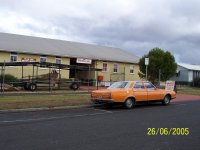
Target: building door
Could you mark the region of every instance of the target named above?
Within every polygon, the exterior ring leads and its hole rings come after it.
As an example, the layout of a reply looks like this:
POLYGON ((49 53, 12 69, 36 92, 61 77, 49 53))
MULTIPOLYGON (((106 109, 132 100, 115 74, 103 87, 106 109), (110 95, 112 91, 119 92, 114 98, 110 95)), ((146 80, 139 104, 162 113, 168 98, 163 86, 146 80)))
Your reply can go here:
MULTIPOLYGON (((76 73, 77 75, 77 70, 74 69, 70 69, 69 72, 69 78, 76 78, 77 77, 76 73)), ((70 65, 78 65, 76 63, 76 59, 74 58, 70 58, 70 65)))

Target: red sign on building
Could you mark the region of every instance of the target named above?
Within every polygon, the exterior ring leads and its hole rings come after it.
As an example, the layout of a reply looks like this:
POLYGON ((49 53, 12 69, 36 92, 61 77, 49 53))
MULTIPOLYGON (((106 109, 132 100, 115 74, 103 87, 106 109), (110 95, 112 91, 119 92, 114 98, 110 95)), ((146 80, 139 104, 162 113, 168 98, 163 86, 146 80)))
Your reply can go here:
POLYGON ((36 59, 34 58, 23 58, 22 57, 21 62, 36 62, 36 59))

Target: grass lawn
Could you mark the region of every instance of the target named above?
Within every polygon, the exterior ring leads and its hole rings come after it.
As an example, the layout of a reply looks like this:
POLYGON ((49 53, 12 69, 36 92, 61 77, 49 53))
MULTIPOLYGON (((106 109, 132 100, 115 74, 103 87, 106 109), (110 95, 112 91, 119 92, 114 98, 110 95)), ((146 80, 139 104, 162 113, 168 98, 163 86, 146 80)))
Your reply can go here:
POLYGON ((4 96, 0 95, 0 110, 9 109, 15 109, 34 108, 41 108, 43 107, 50 108, 62 106, 69 106, 86 105, 90 104, 90 94, 57 94, 55 95, 43 94, 41 95, 30 95, 8 96, 4 96))
MULTIPOLYGON (((91 104, 90 99, 90 94, 86 93, 82 93, 66 94, 58 94, 60 93, 55 94, 43 93, 38 94, 36 93, 37 94, 33 94, 27 95, 29 94, 11 95, 0 95, 0 110, 12 109, 16 109, 35 108, 51 108, 63 106, 74 106, 85 105, 89 105, 91 104)), ((177 86, 178 92, 178 94, 183 94, 200 95, 200 88, 197 88, 185 86, 180 86, 182 87, 177 86)))
POLYGON ((178 94, 185 94, 198 95, 200 96, 200 88, 191 87, 187 86, 183 86, 181 87, 177 87, 178 91, 178 94))

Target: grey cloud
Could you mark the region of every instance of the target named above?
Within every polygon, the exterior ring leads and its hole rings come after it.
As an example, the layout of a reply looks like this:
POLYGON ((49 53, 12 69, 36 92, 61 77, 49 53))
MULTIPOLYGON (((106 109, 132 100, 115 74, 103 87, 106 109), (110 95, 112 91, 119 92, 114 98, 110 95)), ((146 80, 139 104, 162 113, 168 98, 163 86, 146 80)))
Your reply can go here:
MULTIPOLYGON (((0 7, 18 13, 18 14, 23 13, 36 21, 45 23, 46 27, 41 28, 30 23, 17 26, 21 28, 27 29, 38 34, 54 35, 59 38, 60 37, 70 40, 76 39, 79 42, 85 42, 85 41, 102 45, 118 47, 140 56, 144 55, 151 49, 155 47, 159 47, 170 52, 178 57, 181 62, 196 64, 200 64, 200 59, 196 56, 200 56, 200 15, 200 9, 199 11, 200 1, 196 0, 186 1, 188 0, 177 1, 171 0, 160 2, 153 0, 149 1, 153 5, 147 5, 145 0, 136 1, 138 2, 134 4, 139 6, 135 9, 130 7, 130 13, 124 15, 116 16, 111 12, 116 12, 115 8, 104 8, 103 2, 99 2, 99 6, 92 3, 90 7, 87 7, 78 5, 76 11, 78 11, 80 6, 80 15, 70 13, 67 8, 70 8, 67 1, 58 1, 63 3, 63 8, 59 10, 60 5, 53 9, 48 8, 48 1, 47 1, 43 11, 42 6, 36 6, 37 3, 33 1, 27 2, 29 1, 22 0, 20 6, 17 2, 10 0, 3 0, 0 7), (81 12, 85 12, 89 15, 82 15, 81 12), (98 10, 94 8, 98 6, 98 10)), ((45 4, 43 1, 40 5, 45 4)), ((52 4, 52 0, 50 4, 52 4)))

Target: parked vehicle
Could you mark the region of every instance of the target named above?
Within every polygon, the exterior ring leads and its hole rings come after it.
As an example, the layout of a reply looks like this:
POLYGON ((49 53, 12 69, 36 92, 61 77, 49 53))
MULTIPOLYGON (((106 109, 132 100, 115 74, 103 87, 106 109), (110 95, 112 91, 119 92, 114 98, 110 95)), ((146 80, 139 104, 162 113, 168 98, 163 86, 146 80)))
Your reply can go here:
POLYGON ((22 85, 26 91, 27 90, 33 91, 37 90, 38 87, 59 87, 57 86, 62 87, 68 87, 73 90, 78 90, 80 86, 80 81, 64 81, 56 82, 40 81, 35 80, 33 81, 25 80, 21 83, 21 87, 22 85))
POLYGON ((162 102, 163 105, 167 105, 171 103, 169 102, 176 97, 176 93, 174 91, 170 90, 159 89, 154 86, 151 82, 145 81, 123 81, 119 82, 116 82, 106 89, 98 90, 93 91, 91 94, 91 101, 95 104, 100 104, 104 103, 106 104, 123 103, 125 107, 129 109, 133 107, 136 104, 140 102, 151 101, 158 101, 162 102))
POLYGON ((51 88, 55 87, 59 88, 57 87, 62 87, 69 88, 73 90, 78 90, 80 86, 81 81, 51 81, 45 80, 47 81, 36 80, 32 80, 24 79, 23 81, 13 82, 9 83, 14 87, 22 87, 26 90, 33 91, 37 90, 40 86, 40 88, 42 87, 51 88))

